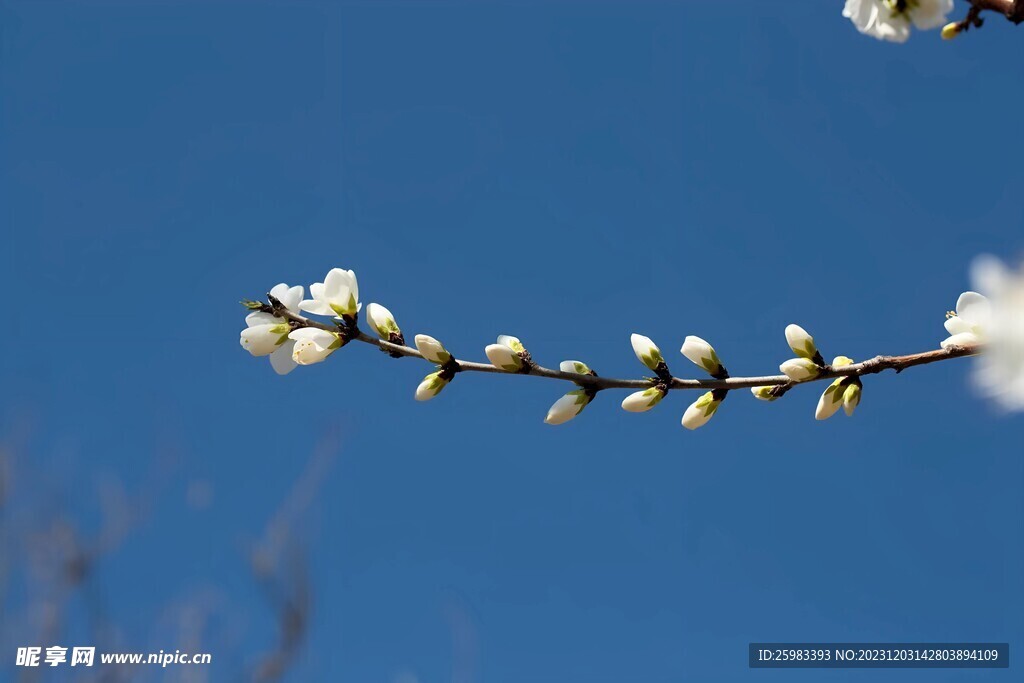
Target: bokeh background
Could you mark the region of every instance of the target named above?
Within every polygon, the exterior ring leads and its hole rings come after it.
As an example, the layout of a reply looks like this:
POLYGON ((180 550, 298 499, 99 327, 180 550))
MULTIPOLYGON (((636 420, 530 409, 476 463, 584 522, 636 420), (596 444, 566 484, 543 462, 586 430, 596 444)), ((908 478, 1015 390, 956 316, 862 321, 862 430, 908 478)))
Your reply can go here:
POLYGON ((1015 671, 749 671, 748 641, 1010 641, 1011 653, 1024 651, 1024 470, 1022 417, 1001 416, 971 392, 969 360, 870 377, 856 416, 813 421, 819 386, 797 389, 770 406, 738 392, 707 427, 691 434, 678 421, 692 394, 673 394, 650 414, 624 414, 618 391, 600 395, 578 420, 556 429, 541 422, 563 387, 550 382, 465 374, 427 405, 411 398, 428 365, 356 345, 283 378, 237 346, 244 312, 237 302, 282 281, 309 286, 335 265, 357 270, 364 301, 388 305, 408 336, 430 332, 460 356, 477 360, 497 333, 518 334, 543 365, 578 357, 605 375, 642 376, 627 339, 634 330, 658 340, 677 375, 693 371, 676 351, 687 333, 711 340, 734 375, 772 372, 787 355, 783 326, 801 322, 828 355, 870 356, 935 348, 976 253, 1020 256, 1024 34, 998 19, 948 44, 932 31, 897 47, 858 35, 835 2, 408 3, 0 2, 0 144, 3 320, 2 680, 87 680, 78 670, 16 671, 16 645, 96 645, 113 651, 211 651, 212 667, 90 672, 107 680, 569 681, 1013 680, 1015 671))

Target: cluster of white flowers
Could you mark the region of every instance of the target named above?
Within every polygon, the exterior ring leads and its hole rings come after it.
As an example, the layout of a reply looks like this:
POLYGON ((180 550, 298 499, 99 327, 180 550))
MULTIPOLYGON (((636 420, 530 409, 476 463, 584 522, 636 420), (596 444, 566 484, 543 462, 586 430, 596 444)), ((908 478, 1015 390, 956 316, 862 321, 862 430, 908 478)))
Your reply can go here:
POLYGON ((976 259, 971 269, 972 284, 984 294, 973 291, 963 292, 957 300, 955 311, 948 312, 945 327, 950 336, 941 342, 942 348, 984 345, 985 352, 977 358, 974 380, 979 388, 1007 410, 1024 410, 1024 266, 1014 271, 992 256, 983 256, 976 259))
POLYGON ((901 43, 906 41, 910 34, 911 26, 919 30, 928 30, 943 26, 942 37, 948 39, 954 37, 961 29, 958 23, 947 23, 947 16, 953 9, 953 0, 846 0, 843 10, 843 16, 850 19, 860 32, 881 40, 901 43))
MULTIPOLYGON (((322 362, 346 342, 340 333, 309 327, 294 328, 286 319, 265 311, 254 311, 246 317, 247 328, 241 332, 240 344, 254 356, 268 356, 275 371, 283 375, 289 373, 298 365, 308 365, 322 362)), ((333 315, 342 318, 355 316, 361 308, 358 298, 358 285, 354 272, 335 268, 329 272, 322 283, 315 283, 310 286, 311 299, 303 299, 304 289, 300 286, 290 287, 282 282, 269 290, 270 297, 277 300, 287 311, 296 314, 302 311, 319 315, 333 315)))

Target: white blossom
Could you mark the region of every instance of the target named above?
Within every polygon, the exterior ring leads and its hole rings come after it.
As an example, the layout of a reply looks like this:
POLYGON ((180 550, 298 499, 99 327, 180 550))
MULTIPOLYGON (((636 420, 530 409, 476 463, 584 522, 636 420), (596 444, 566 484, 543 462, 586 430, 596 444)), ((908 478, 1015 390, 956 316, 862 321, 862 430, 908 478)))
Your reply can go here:
POLYGON ((443 365, 451 359, 451 355, 438 340, 430 336, 422 334, 417 334, 414 339, 416 347, 426 360, 435 363, 439 365, 443 365))
POLYGON ((635 392, 627 396, 622 402, 621 407, 625 410, 631 412, 644 412, 651 409, 664 398, 665 392, 656 387, 652 387, 645 390, 635 392))
POLYGON ((525 363, 521 354, 525 353, 525 348, 517 337, 506 335, 498 335, 497 344, 488 345, 485 349, 485 353, 492 364, 500 369, 510 372, 519 372, 525 363))
POLYGON ((713 416, 722 402, 716 399, 713 391, 709 391, 702 395, 687 408, 682 417, 681 423, 683 427, 692 430, 696 429, 706 424, 713 416))
MULTIPOLYGON (((283 375, 287 374, 296 367, 292 357, 294 342, 288 339, 290 327, 286 319, 274 316, 270 313, 257 311, 246 315, 246 329, 240 333, 240 345, 255 356, 270 356, 270 362, 276 373, 283 375)), ((285 308, 297 314, 304 291, 302 286, 291 287, 281 282, 270 290, 270 295, 278 299, 285 308)))
POLYGON ((657 345, 649 337, 634 333, 630 338, 632 347, 638 359, 651 370, 656 370, 660 363, 664 362, 663 357, 657 345))
POLYGON ((946 22, 946 15, 953 10, 953 0, 846 0, 843 12, 844 17, 851 19, 859 32, 883 40, 901 43, 906 41, 909 36, 911 24, 920 31, 937 28, 946 22))
POLYGON ((369 303, 366 309, 366 317, 370 324, 381 339, 389 341, 392 334, 400 335, 401 331, 391 312, 383 306, 375 303, 369 303))
POLYGON ((991 304, 987 297, 972 291, 968 291, 961 294, 957 300, 955 312, 948 313, 944 325, 950 336, 941 342, 942 349, 951 346, 970 346, 982 343, 986 341, 991 319, 991 304))
MULTIPOLYGON (((975 260, 971 272, 973 285, 989 297, 990 311, 985 321, 985 308, 978 308, 982 318, 980 329, 985 346, 984 352, 978 357, 975 365, 974 380, 979 388, 995 400, 1000 407, 1015 411, 1024 410, 1024 264, 1016 270, 1012 270, 994 257, 986 256, 975 260)), ((966 317, 959 313, 959 305, 957 318, 966 317)))
POLYGON ((294 362, 300 365, 309 365, 321 362, 343 345, 340 335, 336 333, 311 327, 307 327, 294 330, 288 335, 295 343, 292 355, 294 362))
POLYGON ((300 308, 304 311, 319 315, 346 316, 355 315, 360 309, 358 285, 354 271, 334 268, 327 275, 323 283, 315 283, 310 286, 310 295, 314 298, 301 301, 300 308))
POLYGON ((798 325, 794 324, 790 324, 785 329, 785 334, 787 342, 794 354, 801 358, 812 359, 818 354, 813 338, 808 332, 798 325))
POLYGON ((443 379, 437 371, 426 376, 417 387, 414 398, 418 401, 424 401, 429 400, 435 396, 448 384, 449 380, 443 379))
POLYGON ((586 406, 590 402, 591 398, 584 389, 577 389, 567 393, 556 401, 550 408, 544 420, 545 423, 555 425, 562 424, 576 417, 586 406))
POLYGON ((690 335, 686 337, 680 351, 689 360, 713 376, 722 375, 725 370, 714 348, 706 341, 699 337, 690 335))
POLYGON ((797 382, 809 380, 814 378, 819 374, 820 370, 819 366, 809 359, 805 358, 795 358, 786 361, 780 365, 780 370, 790 379, 797 382))

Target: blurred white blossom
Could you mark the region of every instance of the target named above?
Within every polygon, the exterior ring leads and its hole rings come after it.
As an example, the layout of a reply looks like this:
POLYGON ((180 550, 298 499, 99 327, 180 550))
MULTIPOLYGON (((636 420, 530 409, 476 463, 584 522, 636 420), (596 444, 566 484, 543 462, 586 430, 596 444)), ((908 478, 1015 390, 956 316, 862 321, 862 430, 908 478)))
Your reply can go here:
POLYGON ((947 22, 946 15, 953 10, 953 0, 846 0, 843 11, 843 16, 851 20, 859 32, 882 40, 901 43, 908 39, 912 25, 919 30, 936 29, 947 22))
MULTIPOLYGON (((976 363, 974 377, 978 386, 1006 410, 1024 410, 1024 263, 1014 271, 995 257, 981 256, 972 265, 971 273, 973 285, 988 296, 988 306, 979 310, 985 348, 976 363)), ((958 315, 947 322, 964 317, 958 302, 958 315)))

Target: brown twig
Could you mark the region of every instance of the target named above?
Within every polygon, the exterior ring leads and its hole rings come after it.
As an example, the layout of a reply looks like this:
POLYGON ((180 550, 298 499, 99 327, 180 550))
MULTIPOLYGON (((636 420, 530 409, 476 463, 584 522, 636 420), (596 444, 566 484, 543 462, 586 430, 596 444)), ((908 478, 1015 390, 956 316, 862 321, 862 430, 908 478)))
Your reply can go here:
MULTIPOLYGON (((563 372, 533 364, 517 373, 507 372, 487 363, 481 363, 452 358, 459 371, 465 371, 532 376, 567 381, 595 391, 605 389, 646 389, 664 382, 668 389, 687 390, 737 389, 764 386, 779 386, 779 395, 796 385, 840 377, 869 375, 892 369, 899 373, 907 368, 957 358, 976 355, 981 351, 981 346, 954 346, 907 355, 891 356, 877 356, 869 360, 841 367, 825 366, 815 378, 796 383, 783 375, 696 379, 685 379, 672 376, 665 378, 623 379, 563 372)), ((296 327, 310 327, 346 335, 349 341, 356 341, 376 346, 393 356, 423 358, 418 349, 378 339, 359 330, 353 319, 335 325, 329 324, 297 314, 285 308, 279 301, 270 296, 271 305, 264 304, 258 309, 288 320, 296 327)))

